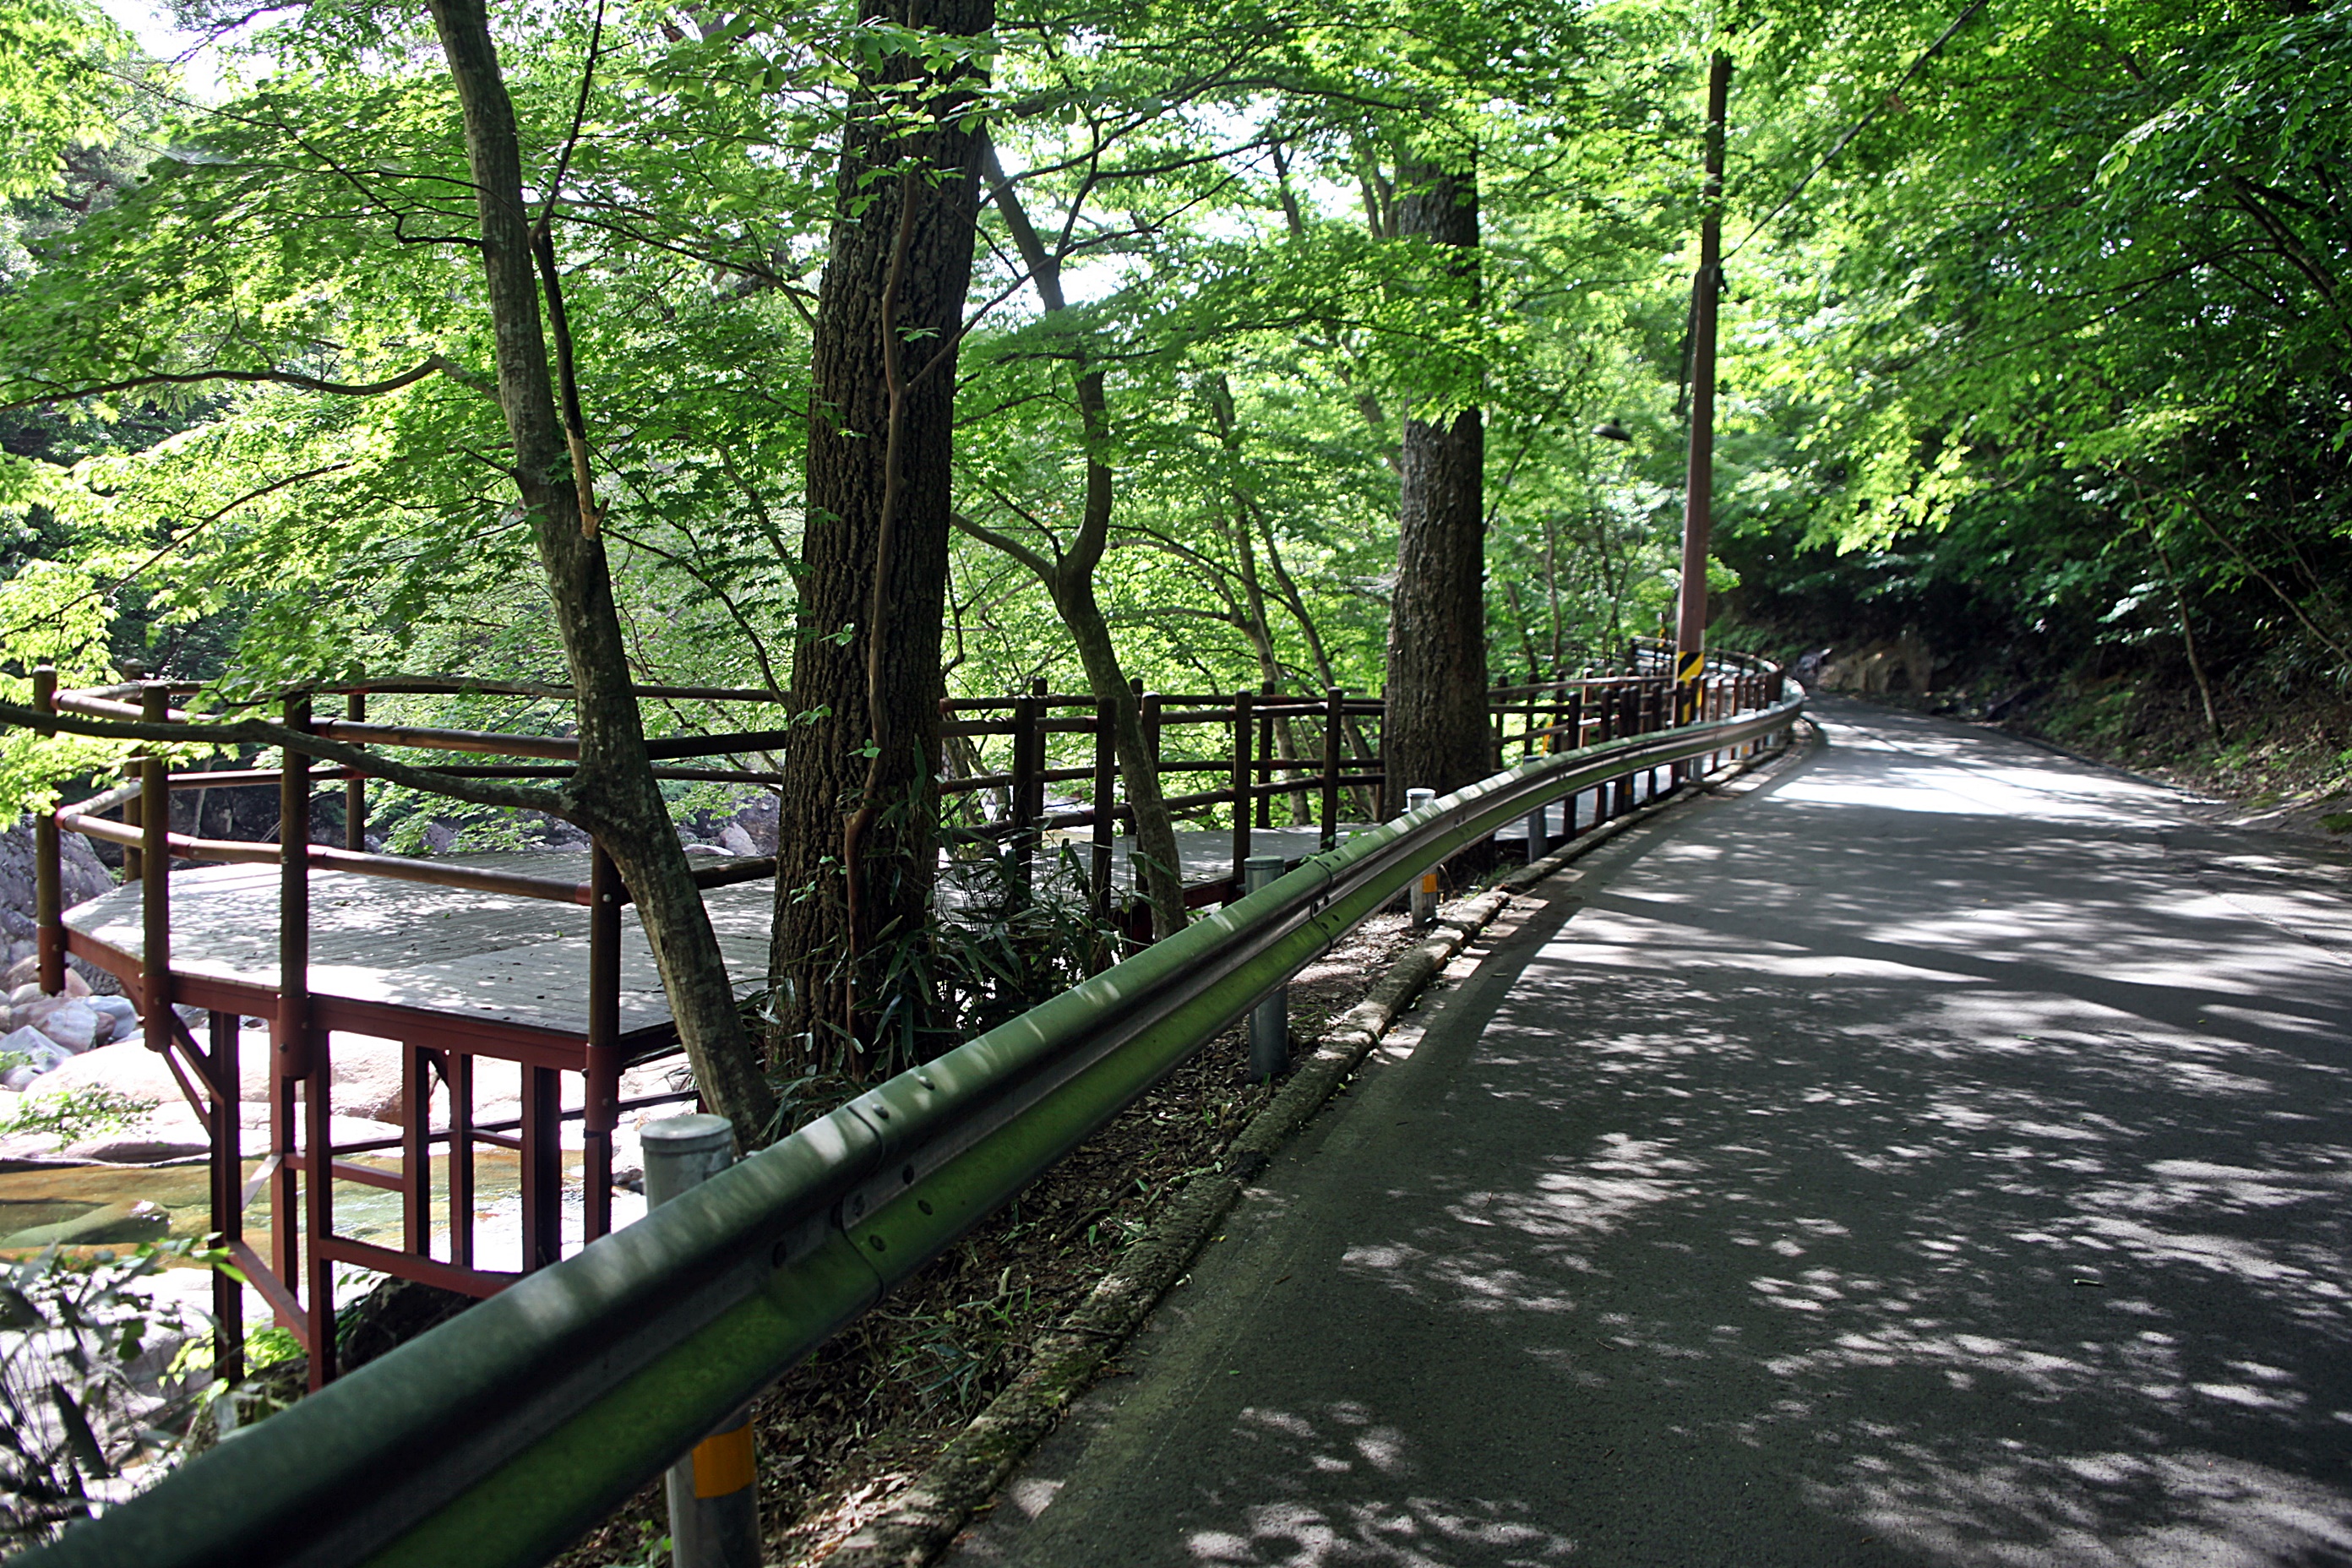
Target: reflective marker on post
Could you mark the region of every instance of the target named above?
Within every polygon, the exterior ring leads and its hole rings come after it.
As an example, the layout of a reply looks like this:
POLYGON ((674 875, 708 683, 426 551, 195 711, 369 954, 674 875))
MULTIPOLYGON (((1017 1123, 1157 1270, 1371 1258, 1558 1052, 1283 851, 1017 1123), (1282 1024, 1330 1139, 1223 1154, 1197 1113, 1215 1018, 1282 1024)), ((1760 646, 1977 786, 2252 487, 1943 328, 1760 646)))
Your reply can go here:
MULTIPOLYGON (((747 1405, 667 1472, 667 1489, 674 1568, 758 1568, 761 1559, 753 1434, 747 1405)), ((733 1131, 728 1119, 706 1113, 670 1117, 646 1125, 643 1136, 646 1194, 649 1208, 666 1203, 723 1171, 733 1160, 733 1131)))
MULTIPOLYGON (((1411 921, 1415 926, 1429 924, 1433 919, 1437 905, 1438 880, 1436 871, 1433 868, 1423 873, 1414 885, 1410 900, 1411 921)), ((1406 792, 1407 812, 1411 813, 1433 803, 1436 796, 1433 789, 1412 788, 1406 792)))
MULTIPOLYGON (((1289 1061, 1286 984, 1276 987, 1253 1007, 1249 1018, 1250 1075, 1253 1079, 1268 1079, 1285 1070, 1289 1061)), ((1283 874, 1284 862, 1279 856, 1252 856, 1244 862, 1244 892, 1254 892, 1271 885, 1283 874)))

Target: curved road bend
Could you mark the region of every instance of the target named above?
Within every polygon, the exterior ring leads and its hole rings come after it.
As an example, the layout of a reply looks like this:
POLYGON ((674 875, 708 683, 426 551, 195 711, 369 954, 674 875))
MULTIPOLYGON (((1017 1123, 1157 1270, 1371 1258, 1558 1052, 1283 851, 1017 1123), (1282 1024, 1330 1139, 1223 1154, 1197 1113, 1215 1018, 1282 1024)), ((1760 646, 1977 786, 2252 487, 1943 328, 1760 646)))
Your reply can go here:
POLYGON ((960 1544, 959 1568, 1229 1564, 2314 1564, 2352 1563, 2352 915, 2344 868, 2186 822, 2179 796, 1994 735, 1927 719, 1832 703, 1826 750, 1770 783, 1596 853, 1408 1029, 1264 1179, 1129 1354, 960 1544))

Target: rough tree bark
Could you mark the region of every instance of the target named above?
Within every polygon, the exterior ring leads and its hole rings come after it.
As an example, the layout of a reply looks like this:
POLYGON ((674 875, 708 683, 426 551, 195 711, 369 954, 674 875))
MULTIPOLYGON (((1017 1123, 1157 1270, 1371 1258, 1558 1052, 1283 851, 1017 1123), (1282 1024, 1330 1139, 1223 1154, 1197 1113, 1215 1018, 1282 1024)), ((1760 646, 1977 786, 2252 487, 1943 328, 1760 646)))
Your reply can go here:
MULTIPOLYGON (((1442 795, 1488 773, 1491 757, 1483 588, 1483 423, 1475 403, 1440 425, 1408 416, 1403 427, 1398 564, 1387 646, 1384 812, 1402 810, 1407 787, 1428 787, 1442 795)), ((1446 248, 1445 268, 1457 286, 1444 296, 1446 308, 1476 310, 1479 302, 1478 214, 1475 169, 1407 162, 1399 167, 1395 209, 1399 235, 1446 248)))
MULTIPOLYGON (((975 236, 978 137, 954 121, 980 82, 976 67, 929 68, 915 52, 898 51, 856 92, 836 186, 836 212, 815 327, 799 637, 793 665, 792 703, 803 726, 783 765, 777 909, 772 947, 772 1053, 803 1064, 831 1060, 862 1075, 887 1037, 913 1040, 931 1012, 927 966, 891 962, 925 935, 935 874, 940 647, 946 592, 955 364, 975 236)), ((963 38, 993 26, 994 0, 866 0, 867 21, 963 38)))
POLYGON ((482 0, 432 0, 431 11, 460 105, 478 202, 488 298, 495 333, 498 396, 515 454, 513 476, 533 531, 575 691, 581 752, 578 770, 563 792, 568 816, 589 832, 614 859, 636 905, 699 1089, 749 1147, 769 1132, 775 1102, 743 1026, 714 932, 651 768, 601 538, 583 511, 551 375, 516 123, 482 0))

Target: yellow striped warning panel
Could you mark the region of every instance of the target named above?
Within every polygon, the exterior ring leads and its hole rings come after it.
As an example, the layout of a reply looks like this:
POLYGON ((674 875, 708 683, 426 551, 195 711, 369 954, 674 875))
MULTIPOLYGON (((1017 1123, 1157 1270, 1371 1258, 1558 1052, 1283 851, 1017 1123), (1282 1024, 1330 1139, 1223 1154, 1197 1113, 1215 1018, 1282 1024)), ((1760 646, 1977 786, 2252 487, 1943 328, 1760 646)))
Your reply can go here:
POLYGON ((1676 679, 1679 682, 1688 682, 1697 679, 1702 672, 1705 657, 1703 650, 1683 650, 1677 654, 1676 679))
POLYGON ((700 1500, 730 1495, 754 1484, 756 1474, 752 1427, 748 1421, 738 1428, 711 1436, 696 1446, 691 1456, 695 1496, 700 1500))

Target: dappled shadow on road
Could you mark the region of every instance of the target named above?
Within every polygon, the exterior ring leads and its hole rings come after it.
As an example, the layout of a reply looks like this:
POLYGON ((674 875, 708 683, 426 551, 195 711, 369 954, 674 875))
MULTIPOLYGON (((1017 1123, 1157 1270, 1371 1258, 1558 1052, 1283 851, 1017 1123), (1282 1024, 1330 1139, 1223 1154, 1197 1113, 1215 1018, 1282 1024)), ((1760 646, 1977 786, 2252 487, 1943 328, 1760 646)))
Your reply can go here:
POLYGON ((2020 799, 2000 813, 1958 809, 1950 768, 1856 766, 1850 750, 1742 818, 1737 846, 1666 844, 1601 894, 1527 968, 1448 1096, 1509 1117, 1391 1196, 1400 1226, 1351 1245, 1344 1271, 1440 1312, 1501 1320, 1524 1369, 1554 1376, 1606 1427, 1663 1418, 1714 1465, 1763 1458, 1811 1510, 1870 1527, 1882 1543, 1952 1563, 2296 1563, 2352 1561, 2352 1256, 2344 1213, 2352 1190, 2352 1099, 2345 1043, 2352 976, 2337 958, 2214 901, 2151 840, 2141 800, 2067 777, 2041 791, 2030 765, 1968 770, 1966 786, 2101 803, 2087 823, 2020 799), (1516 1143, 1534 1157, 1496 1163, 1490 1152, 1516 1143))
MULTIPOLYGON (((2015 744, 1896 715, 1839 721, 1831 751, 1779 784, 1622 854, 1564 925, 1508 950, 1508 992, 1467 986, 1412 1057, 1370 1084, 1329 1140, 1261 1201, 1265 1260, 1216 1276, 1231 1299, 1175 1304, 1168 1373, 1141 1378, 1116 1489, 1063 1512, 1061 1533, 1115 1531, 1118 1562, 1273 1565, 1927 1563, 2122 1567, 2352 1564, 2352 908, 2305 880, 2268 902, 2174 847, 2178 804, 2158 791, 2015 744)), ((1087 1561, 1017 1550, 972 1561, 1087 1561)))
POLYGON ((1420 1565, 1460 1562, 1538 1564, 1567 1560, 1576 1543, 1543 1526, 1527 1500, 1423 1491, 1412 1436, 1358 1402, 1339 1400, 1309 1415, 1252 1407, 1243 1410, 1236 1424, 1243 1447, 1263 1447, 1269 1473, 1299 1467, 1324 1482, 1314 1494, 1246 1505, 1234 1528, 1196 1529, 1185 1536, 1186 1552, 1196 1562, 1219 1564, 1340 1563, 1420 1565), (1330 1483, 1346 1476, 1360 1480, 1350 1496, 1335 1497, 1330 1483))

